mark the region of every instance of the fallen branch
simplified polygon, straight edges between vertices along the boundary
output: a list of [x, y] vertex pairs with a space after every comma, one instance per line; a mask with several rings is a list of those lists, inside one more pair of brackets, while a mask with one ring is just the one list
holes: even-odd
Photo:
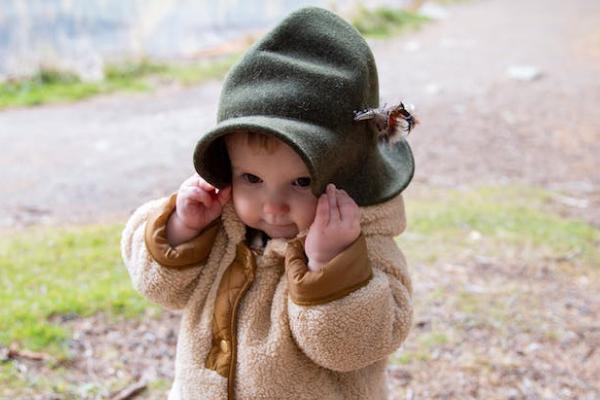
[[12, 343], [9, 348], [2, 349], [2, 359], [6, 360], [11, 359], [23, 358], [35, 361], [48, 361], [54, 358], [50, 355], [45, 353], [37, 352], [32, 351], [27, 349], [19, 349], [16, 343]]
[[126, 400], [134, 398], [142, 392], [147, 388], [147, 384], [144, 379], [141, 380], [130, 385], [122, 389], [118, 392], [111, 396], [110, 400]]

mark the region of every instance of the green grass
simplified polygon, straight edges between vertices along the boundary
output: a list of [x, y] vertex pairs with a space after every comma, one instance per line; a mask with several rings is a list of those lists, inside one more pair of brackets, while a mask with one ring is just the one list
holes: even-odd
[[53, 370], [51, 376], [35, 375], [26, 373], [19, 371], [14, 363], [0, 364], [0, 398], [5, 399], [30, 399], [39, 398], [40, 394], [48, 395], [51, 394], [55, 397], [43, 397], [46, 398], [75, 399], [79, 399], [83, 398], [81, 391], [74, 385], [68, 382], [68, 379], [57, 379], [57, 376], [68, 376], [68, 371], [61, 368]]
[[[125, 378], [114, 377], [108, 380], [95, 381], [75, 380], [72, 371], [64, 367], [56, 367], [46, 371], [33, 373], [29, 372], [19, 371], [15, 363], [0, 364], [0, 399], [29, 399], [40, 398], [72, 400], [89, 399], [107, 399], [113, 393], [124, 388], [131, 382]], [[158, 379], [149, 383], [141, 398], [150, 399], [165, 399], [171, 382], [164, 379]]]
[[109, 82], [135, 82], [144, 81], [145, 78], [151, 77], [158, 81], [169, 82], [178, 82], [184, 85], [190, 85], [199, 83], [209, 79], [213, 79], [222, 78], [239, 57], [238, 53], [225, 58], [188, 64], [158, 63], [145, 60], [138, 63], [132, 63], [108, 66], [105, 71], [106, 80]]
[[139, 294], [135, 293], [120, 257], [119, 240], [122, 225], [110, 225], [53, 229], [49, 228], [32, 229], [10, 236], [0, 236], [0, 305], [0, 344], [7, 345], [16, 342], [26, 348], [46, 351], [59, 355], [63, 354], [65, 341], [71, 335], [59, 322], [61, 316], [88, 316], [100, 311], [114, 315], [133, 316], [141, 314], [148, 304]]
[[105, 70], [105, 79], [99, 82], [83, 82], [76, 76], [69, 73], [53, 70], [42, 70], [33, 77], [13, 82], [0, 83], [0, 110], [9, 107], [24, 107], [57, 102], [72, 102], [84, 99], [99, 94], [120, 91], [148, 91], [164, 83], [176, 82], [183, 85], [197, 84], [206, 80], [219, 78], [223, 77], [232, 64], [236, 61], [239, 55], [233, 55], [222, 59], [199, 62], [191, 64], [158, 63], [149, 60], [115, 65], [108, 65]]
[[411, 11], [386, 7], [379, 7], [373, 10], [362, 7], [358, 10], [357, 15], [353, 18], [352, 23], [359, 32], [367, 37], [382, 38], [388, 37], [404, 31], [415, 30], [419, 28], [430, 19], [415, 12]]
[[582, 221], [559, 216], [553, 201], [557, 194], [548, 191], [522, 187], [507, 186], [503, 187], [489, 187], [467, 190], [443, 190], [428, 192], [424, 197], [412, 198], [408, 196], [407, 204], [408, 226], [407, 233], [397, 238], [401, 245], [414, 259], [425, 262], [434, 262], [451, 254], [469, 256], [488, 256], [510, 258], [526, 256], [538, 261], [553, 260], [589, 266], [596, 272], [600, 271], [600, 230]]

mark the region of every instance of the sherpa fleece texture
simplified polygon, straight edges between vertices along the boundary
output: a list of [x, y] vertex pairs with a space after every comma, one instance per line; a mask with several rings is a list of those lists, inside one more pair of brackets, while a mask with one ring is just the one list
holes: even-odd
[[[256, 257], [256, 277], [240, 303], [237, 316], [237, 361], [234, 388], [235, 399], [309, 399], [338, 400], [359, 399], [387, 399], [386, 368], [387, 356], [396, 350], [408, 334], [412, 318], [411, 285], [404, 258], [393, 238], [404, 230], [405, 224], [403, 198], [399, 195], [385, 203], [362, 208], [361, 225], [373, 274], [367, 284], [341, 298], [320, 305], [302, 306], [293, 302], [286, 273], [285, 258], [287, 243], [283, 238], [270, 240], [261, 256]], [[230, 203], [225, 206], [212, 248], [206, 263], [179, 269], [160, 265], [150, 254], [144, 240], [146, 224], [150, 215], [165, 207], [168, 199], [160, 199], [143, 205], [130, 218], [123, 233], [121, 245], [122, 254], [135, 288], [153, 301], [167, 308], [183, 310], [176, 355], [175, 376], [169, 399], [227, 399], [228, 379], [205, 365], [212, 344], [212, 323], [218, 286], [222, 276], [235, 257], [236, 247], [245, 237], [245, 228]]]

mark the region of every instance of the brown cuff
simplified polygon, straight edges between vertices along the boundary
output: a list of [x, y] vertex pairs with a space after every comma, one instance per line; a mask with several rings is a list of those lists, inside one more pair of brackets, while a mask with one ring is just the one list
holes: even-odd
[[286, 256], [286, 266], [289, 294], [293, 302], [299, 305], [314, 305], [323, 304], [341, 298], [354, 291], [366, 285], [372, 277], [372, 270], [367, 254], [366, 242], [362, 233], [350, 246], [335, 257], [320, 270], [316, 272], [310, 271], [307, 266], [307, 261], [301, 239], [290, 242]]
[[145, 231], [145, 243], [149, 252], [156, 261], [164, 267], [181, 269], [193, 266], [206, 260], [214, 243], [219, 227], [219, 220], [218, 218], [210, 224], [196, 237], [175, 247], [171, 246], [167, 239], [166, 231], [168, 219], [175, 209], [176, 199], [176, 193], [174, 193], [163, 207], [155, 213], [150, 215], [148, 218]]

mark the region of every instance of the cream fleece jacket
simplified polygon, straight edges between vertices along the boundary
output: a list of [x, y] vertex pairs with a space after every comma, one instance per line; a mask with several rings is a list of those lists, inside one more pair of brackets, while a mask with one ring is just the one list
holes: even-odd
[[[404, 202], [399, 195], [385, 203], [361, 208], [361, 226], [373, 274], [366, 284], [340, 298], [317, 305], [299, 305], [294, 302], [290, 291], [291, 279], [286, 275], [285, 254], [289, 243], [282, 239], [271, 239], [261, 255], [257, 256], [254, 280], [240, 302], [236, 319], [237, 359], [232, 390], [236, 399], [317, 399], [322, 400], [387, 399], [386, 370], [387, 356], [395, 351], [405, 339], [411, 326], [412, 308], [411, 298], [412, 288], [404, 257], [393, 239], [405, 229]], [[224, 208], [213, 245], [205, 262], [183, 268], [174, 268], [160, 264], [151, 256], [144, 239], [148, 217], [166, 206], [168, 199], [159, 199], [141, 206], [130, 218], [123, 233], [121, 244], [122, 255], [135, 288], [151, 300], [167, 308], [183, 311], [176, 355], [174, 382], [169, 395], [169, 400], [206, 399], [228, 399], [228, 378], [205, 366], [212, 346], [212, 324], [217, 292], [221, 278], [236, 256], [236, 245], [245, 239], [245, 228], [229, 202]], [[177, 248], [171, 251], [176, 256]]]

